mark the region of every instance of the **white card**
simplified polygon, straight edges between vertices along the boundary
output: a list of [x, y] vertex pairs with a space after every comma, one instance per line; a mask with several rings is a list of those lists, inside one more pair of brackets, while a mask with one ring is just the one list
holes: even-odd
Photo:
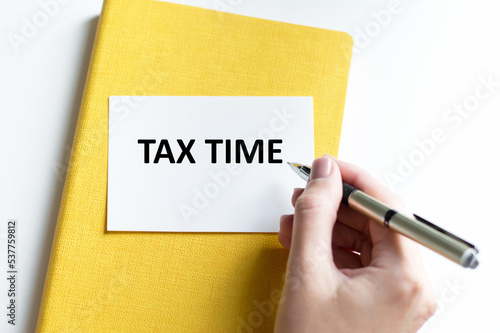
[[313, 112], [313, 97], [236, 97], [112, 96], [109, 100], [108, 200], [107, 215], [107, 230], [112, 231], [215, 232], [277, 232], [279, 228], [279, 216], [293, 212], [290, 199], [294, 187], [303, 187], [306, 183], [292, 171], [286, 162], [310, 163], [314, 157]]

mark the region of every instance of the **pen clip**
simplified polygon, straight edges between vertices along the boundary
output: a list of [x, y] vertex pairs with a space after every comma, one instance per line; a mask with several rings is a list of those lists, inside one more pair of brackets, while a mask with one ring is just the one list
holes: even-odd
[[418, 221], [448, 236], [465, 244], [479, 252], [475, 245], [474, 245], [455, 235], [447, 231], [425, 219], [415, 214], [412, 215], [418, 220], [416, 221]]

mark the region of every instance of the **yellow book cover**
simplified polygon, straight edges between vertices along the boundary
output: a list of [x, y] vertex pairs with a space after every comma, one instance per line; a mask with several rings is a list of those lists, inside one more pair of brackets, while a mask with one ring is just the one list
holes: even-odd
[[[314, 96], [315, 155], [326, 153], [336, 155], [339, 142], [352, 48], [352, 38], [346, 33], [249, 17], [194, 7], [150, 0], [105, 0], [99, 21], [56, 228], [37, 326], [39, 332], [271, 332], [286, 265], [287, 253], [280, 245], [275, 234], [106, 232], [108, 124], [108, 100], [111, 95], [132, 96], [164, 95], [170, 96]], [[124, 117], [141, 100], [132, 97], [121, 109]]]

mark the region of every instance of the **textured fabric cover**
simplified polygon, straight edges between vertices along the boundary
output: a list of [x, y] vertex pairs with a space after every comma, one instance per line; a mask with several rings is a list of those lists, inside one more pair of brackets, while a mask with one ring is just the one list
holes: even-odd
[[[344, 33], [220, 12], [188, 6], [148, 0], [106, 0], [99, 21], [56, 228], [38, 321], [38, 332], [272, 332], [277, 298], [283, 282], [287, 253], [280, 245], [275, 234], [159, 233], [106, 232], [108, 107], [108, 97], [114, 95], [314, 96], [315, 152], [317, 156], [324, 153], [337, 154], [352, 47], [352, 38]], [[131, 99], [129, 109], [141, 100]], [[123, 116], [129, 115], [125, 106]]]

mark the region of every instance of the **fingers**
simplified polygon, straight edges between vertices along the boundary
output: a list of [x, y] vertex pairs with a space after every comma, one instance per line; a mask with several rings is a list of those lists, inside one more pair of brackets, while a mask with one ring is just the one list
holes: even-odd
[[[399, 261], [418, 256], [416, 246], [413, 242], [381, 225], [372, 221], [367, 228], [359, 214], [348, 208], [339, 212], [339, 219], [345, 223], [358, 230], [369, 230], [373, 245], [372, 260], [372, 264], [379, 266], [390, 266], [394, 264], [394, 259]], [[401, 200], [365, 171], [356, 166], [343, 161], [337, 160], [336, 161], [342, 174], [343, 181], [350, 184], [358, 189], [400, 211], [405, 211]]]
[[341, 172], [343, 181], [383, 202], [390, 204], [401, 204], [401, 200], [393, 193], [388, 190], [385, 186], [378, 181], [366, 171], [352, 164], [334, 158]]
[[332, 236], [332, 244], [342, 247], [346, 249], [355, 251], [359, 253], [366, 251], [371, 252], [372, 246], [371, 241], [369, 236], [363, 232], [354, 229], [339, 222], [335, 224]]
[[303, 193], [304, 189], [305, 188], [295, 188], [293, 193], [292, 196], [291, 200], [293, 207], [295, 207], [295, 203], [298, 197]]
[[292, 232], [293, 224], [293, 214], [291, 215], [285, 215], [281, 216], [280, 223], [280, 229], [278, 235], [278, 239], [283, 246], [284, 247], [289, 250], [291, 245]]
[[[368, 266], [371, 260], [372, 246], [370, 238], [368, 234], [352, 228], [339, 221], [337, 221], [334, 226], [332, 237], [333, 253], [334, 263], [339, 269], [346, 268], [356, 268]], [[278, 234], [278, 239], [283, 246], [284, 247], [289, 250], [291, 245], [293, 222], [293, 214], [289, 215], [283, 215], [280, 220], [280, 230]], [[336, 247], [341, 247], [348, 250], [352, 250], [360, 253], [360, 255], [341, 249]], [[364, 222], [367, 223], [367, 219], [366, 217]]]
[[[327, 162], [326, 157], [334, 161], [331, 171], [334, 176], [338, 164], [338, 175], [344, 181], [400, 211], [405, 211], [400, 199], [362, 169], [329, 156], [316, 160], [313, 166], [313, 174], [305, 189], [295, 189], [292, 198], [292, 203], [296, 209], [295, 215], [282, 218], [279, 239], [285, 248], [289, 248], [302, 256], [306, 253], [311, 253], [311, 244], [322, 242], [326, 244], [334, 244], [361, 253], [360, 259], [363, 266], [370, 264], [387, 267], [394, 265], [394, 260], [410, 262], [418, 256], [418, 251], [414, 243], [402, 236], [386, 228], [344, 205], [338, 204], [342, 189], [336, 188], [334, 184], [341, 182], [338, 178], [331, 176], [314, 177], [314, 170], [326, 170], [324, 166], [315, 164], [320, 160]], [[340, 253], [342, 258], [347, 257], [344, 253]], [[300, 239], [295, 240], [295, 235], [299, 235]], [[332, 208], [338, 207], [338, 211]], [[334, 251], [331, 256], [338, 252]], [[330, 205], [324, 202], [329, 201]]]
[[[315, 160], [312, 166], [312, 170], [310, 180], [303, 191], [295, 200], [295, 213], [293, 219], [292, 237], [291, 241], [289, 261], [299, 265], [305, 261], [323, 261], [317, 266], [331, 271], [333, 267], [333, 256], [331, 251], [332, 231], [336, 220], [338, 205], [339, 207], [342, 195], [342, 185], [340, 172], [334, 161], [329, 157], [325, 156]], [[328, 257], [326, 261], [324, 255], [318, 257], [318, 251], [325, 252]]]
[[[340, 205], [337, 214], [337, 220], [352, 228], [356, 229], [356, 230], [368, 233], [368, 218], [360, 213], [355, 211], [344, 205]], [[292, 204], [295, 208], [295, 203], [298, 197], [303, 193], [304, 189], [302, 188], [295, 188], [291, 200]]]
[[[349, 265], [344, 263], [342, 258], [347, 256], [343, 253], [339, 253], [335, 251], [335, 247], [341, 247], [348, 250], [352, 250], [361, 254], [357, 257], [356, 256], [357, 261], [361, 260], [361, 266], [367, 266], [371, 260], [372, 246], [370, 237], [365, 233], [354, 229], [346, 225], [339, 221], [337, 221], [334, 226], [332, 237], [332, 244], [334, 248], [333, 254], [335, 263], [340, 262], [341, 266], [337, 265], [338, 268], [347, 267], [352, 268], [353, 265]], [[280, 220], [280, 229], [278, 235], [278, 239], [283, 246], [284, 247], [289, 250], [291, 245], [293, 224], [293, 214], [291, 215], [283, 215]], [[340, 259], [336, 257], [340, 255]]]
[[[369, 235], [363, 232], [361, 232], [348, 226], [339, 221], [334, 225], [332, 236], [332, 244], [337, 245], [350, 250], [353, 250], [360, 253], [363, 251], [371, 251], [371, 241]], [[278, 234], [278, 238], [283, 246], [288, 249], [290, 249], [292, 234], [294, 214], [289, 215], [282, 215], [280, 221], [280, 229]]]
[[334, 259], [335, 264], [338, 269], [354, 269], [363, 267], [360, 256], [359, 255], [343, 249], [337, 247], [333, 247], [333, 251]]
[[337, 213], [337, 219], [344, 224], [356, 230], [369, 234], [369, 228], [368, 224], [369, 218], [356, 211], [352, 210], [352, 209], [345, 205], [340, 205], [339, 209]]

